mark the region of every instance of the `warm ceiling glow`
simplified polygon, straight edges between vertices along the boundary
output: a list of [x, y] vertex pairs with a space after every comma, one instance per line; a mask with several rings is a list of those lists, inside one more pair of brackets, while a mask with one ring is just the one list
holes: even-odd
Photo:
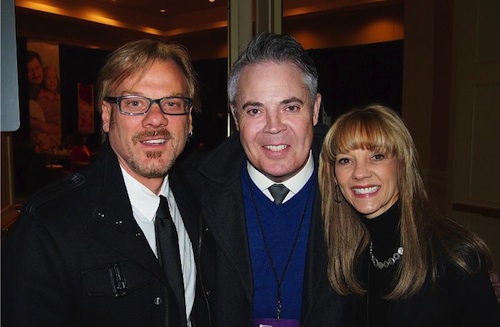
[[33, 2], [29, 1], [26, 1], [25, 7], [33, 10], [51, 13], [63, 15], [66, 11], [58, 7], [53, 6], [42, 3]]
[[161, 31], [155, 28], [147, 27], [139, 27], [135, 30], [143, 31], [142, 32], [153, 35], [162, 36], [164, 33]]
[[126, 27], [124, 23], [118, 20], [111, 18], [107, 17], [106, 14], [100, 11], [96, 10], [82, 10], [80, 13], [80, 18], [88, 21], [95, 22], [107, 25], [118, 27]]

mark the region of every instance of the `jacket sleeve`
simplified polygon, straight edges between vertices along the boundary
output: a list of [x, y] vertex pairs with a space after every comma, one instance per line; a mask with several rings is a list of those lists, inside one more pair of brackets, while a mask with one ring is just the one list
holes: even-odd
[[74, 312], [71, 287], [69, 287], [67, 271], [62, 251], [48, 229], [41, 220], [24, 213], [18, 220], [7, 236], [2, 251], [2, 326], [68, 326], [73, 325], [71, 318]]

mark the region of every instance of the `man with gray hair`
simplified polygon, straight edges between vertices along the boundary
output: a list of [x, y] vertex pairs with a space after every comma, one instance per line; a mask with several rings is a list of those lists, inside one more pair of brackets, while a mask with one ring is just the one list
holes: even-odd
[[205, 286], [205, 295], [210, 307], [212, 326], [346, 326], [349, 312], [345, 300], [332, 290], [327, 279], [327, 259], [320, 208], [320, 199], [317, 180], [318, 154], [328, 127], [318, 123], [322, 95], [317, 93], [318, 75], [313, 60], [296, 40], [289, 36], [265, 33], [255, 38], [241, 54], [231, 70], [228, 81], [228, 91], [231, 110], [237, 131], [202, 160], [193, 176], [193, 182], [199, 192], [204, 227], [201, 237], [201, 263], [199, 267]]

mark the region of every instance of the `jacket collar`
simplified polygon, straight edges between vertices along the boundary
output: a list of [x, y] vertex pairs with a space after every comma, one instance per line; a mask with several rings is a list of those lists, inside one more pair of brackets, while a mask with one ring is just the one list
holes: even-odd
[[251, 260], [249, 254], [246, 224], [244, 217], [244, 206], [242, 194], [241, 175], [241, 168], [246, 158], [239, 139], [239, 133], [236, 132], [214, 150], [208, 154], [200, 164], [198, 171], [204, 180], [201, 184], [201, 207], [205, 223], [222, 253], [231, 264], [229, 268], [234, 270], [242, 289], [246, 295], [246, 300], [250, 308], [252, 302], [253, 286], [251, 270]]
[[91, 219], [85, 228], [86, 232], [95, 239], [149, 270], [159, 279], [165, 283], [167, 283], [166, 279], [160, 266], [141, 230], [134, 219], [126, 188], [117, 158], [108, 141], [104, 141], [100, 155], [96, 162], [102, 181], [97, 203]]
[[240, 142], [240, 134], [236, 131], [218, 147], [207, 155], [199, 165], [198, 170], [201, 175], [211, 183], [220, 186], [228, 185], [230, 182], [240, 178], [241, 168], [242, 163], [247, 160]]
[[[205, 221], [221, 251], [228, 257], [250, 304], [252, 303], [253, 289], [253, 280], [251, 272], [251, 261], [249, 253], [245, 219], [243, 219], [244, 209], [241, 180], [241, 167], [246, 158], [239, 139], [239, 133], [234, 133], [200, 163], [199, 172], [205, 180], [206, 189], [201, 190], [203, 197], [201, 208], [203, 208]], [[320, 212], [320, 204], [319, 191], [317, 190], [311, 219], [304, 281], [302, 315], [303, 319], [307, 318], [314, 305], [316, 296], [322, 290], [318, 289], [320, 280], [326, 277], [326, 252], [323, 235], [323, 230]], [[323, 140], [328, 129], [325, 124], [318, 124], [314, 129], [314, 138], [312, 147], [316, 170]]]

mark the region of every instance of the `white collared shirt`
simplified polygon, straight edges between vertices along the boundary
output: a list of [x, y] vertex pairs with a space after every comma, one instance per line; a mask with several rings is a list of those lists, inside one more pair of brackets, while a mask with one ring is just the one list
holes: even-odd
[[[314, 162], [311, 150], [309, 156], [307, 163], [304, 166], [296, 175], [285, 181], [280, 183], [287, 187], [290, 191], [282, 202], [285, 203], [302, 189], [312, 175], [314, 171]], [[258, 170], [247, 160], [247, 168], [249, 175], [251, 179], [262, 192], [271, 200], [274, 200], [268, 188], [275, 183]]]
[[[181, 263], [183, 277], [186, 307], [186, 312], [188, 319], [188, 327], [191, 326], [189, 319], [192, 309], [195, 295], [196, 277], [196, 269], [194, 257], [193, 247], [183, 221], [174, 196], [169, 186], [168, 175], [162, 184], [160, 194], [167, 198], [172, 219], [177, 230]], [[150, 190], [131, 176], [121, 167], [122, 172], [132, 208], [134, 218], [145, 236], [154, 254], [157, 255], [155, 229], [154, 224], [154, 220], [160, 200], [159, 195], [155, 194]]]

